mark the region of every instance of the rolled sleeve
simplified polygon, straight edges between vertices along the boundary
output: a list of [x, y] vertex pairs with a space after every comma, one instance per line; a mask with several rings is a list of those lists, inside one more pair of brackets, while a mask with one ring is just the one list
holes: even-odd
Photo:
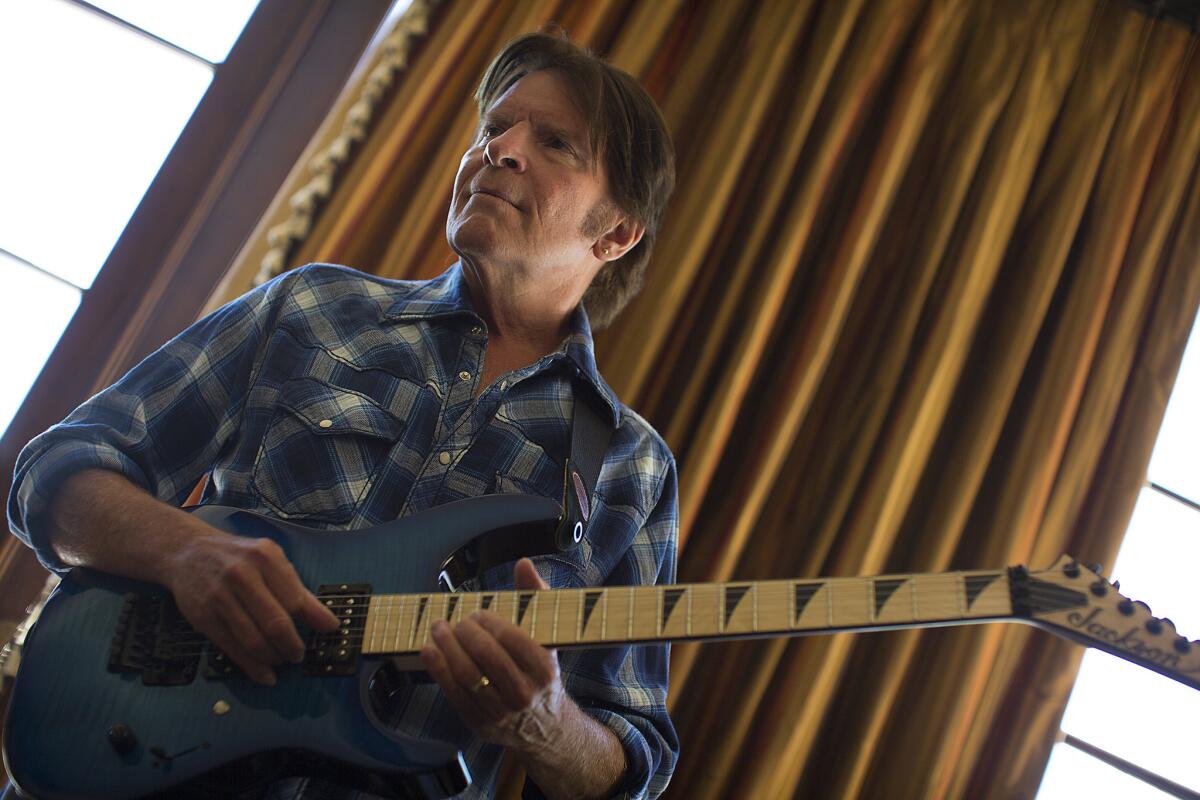
[[56, 572], [68, 571], [49, 543], [48, 512], [56, 492], [71, 475], [93, 467], [117, 472], [166, 503], [180, 504], [210, 465], [225, 441], [236, 433], [267, 317], [271, 314], [273, 296], [281, 296], [279, 282], [271, 282], [212, 313], [152, 353], [117, 382], [80, 405], [67, 418], [32, 440], [19, 454], [7, 506], [10, 530], [35, 551], [42, 564]]
[[54, 572], [64, 573], [70, 570], [56, 554], [49, 540], [45, 520], [51, 500], [67, 477], [84, 470], [98, 468], [118, 472], [144, 488], [148, 485], [144, 474], [133, 461], [118, 450], [85, 442], [60, 441], [42, 449], [35, 446], [35, 441], [22, 453], [16, 467], [13, 492], [10, 496], [8, 510], [10, 527], [14, 534], [32, 548], [43, 566]]
[[[621, 743], [626, 759], [626, 772], [615, 797], [631, 800], [657, 796], [666, 786], [666, 780], [651, 793], [651, 785], [660, 758], [656, 758], [650, 747], [647, 733], [635, 726], [626, 716], [609, 710], [597, 708], [584, 708], [585, 712], [612, 731]], [[649, 738], [658, 739], [657, 732], [651, 732]], [[660, 745], [656, 749], [660, 755], [664, 748]]]

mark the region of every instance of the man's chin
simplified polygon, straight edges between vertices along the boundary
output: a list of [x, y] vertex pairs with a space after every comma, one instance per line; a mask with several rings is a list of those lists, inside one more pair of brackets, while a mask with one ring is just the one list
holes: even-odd
[[451, 248], [462, 258], [474, 261], [494, 261], [501, 255], [504, 248], [494, 226], [483, 224], [474, 224], [470, 220], [447, 232], [447, 239]]

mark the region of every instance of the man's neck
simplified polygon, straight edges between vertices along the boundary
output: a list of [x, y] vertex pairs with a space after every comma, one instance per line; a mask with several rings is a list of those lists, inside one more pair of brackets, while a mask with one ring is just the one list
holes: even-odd
[[[537, 284], [519, 279], [516, 270], [480, 270], [464, 259], [463, 270], [465, 283], [476, 311], [488, 326], [489, 338], [480, 390], [488, 386], [501, 375], [525, 366], [558, 349], [569, 333], [571, 317], [582, 295], [582, 289], [570, 286]], [[496, 275], [505, 276], [497, 280]]]
[[539, 357], [555, 350], [569, 333], [571, 316], [581, 300], [592, 275], [580, 275], [579, 270], [563, 269], [542, 270], [540, 275], [534, 277], [518, 267], [483, 269], [465, 258], [462, 262], [464, 281], [476, 311], [487, 324], [491, 342], [504, 341], [506, 345], [537, 352]]

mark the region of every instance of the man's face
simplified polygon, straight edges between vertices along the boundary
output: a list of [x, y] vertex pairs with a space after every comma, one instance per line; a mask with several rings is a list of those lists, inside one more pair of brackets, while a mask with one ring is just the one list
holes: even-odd
[[484, 112], [476, 138], [461, 160], [447, 222], [447, 237], [454, 251], [484, 267], [515, 268], [535, 277], [545, 276], [548, 269], [561, 272], [586, 272], [599, 266], [592, 253], [598, 238], [597, 216], [606, 217], [607, 180], [603, 164], [593, 164], [586, 120], [569, 95], [568, 84], [552, 70], [540, 70], [524, 77]]

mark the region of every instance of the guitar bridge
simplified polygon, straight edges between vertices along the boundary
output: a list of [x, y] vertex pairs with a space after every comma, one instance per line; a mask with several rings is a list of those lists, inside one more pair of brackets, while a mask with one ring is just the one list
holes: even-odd
[[172, 600], [164, 594], [142, 594], [130, 592], [124, 596], [110, 647], [108, 666], [110, 672], [139, 674], [145, 686], [169, 686], [190, 684], [195, 677], [199, 663], [198, 634], [184, 619]]
[[319, 586], [315, 596], [339, 618], [339, 628], [331, 633], [312, 633], [306, 648], [303, 669], [305, 675], [318, 676], [351, 675], [355, 673], [361, 652], [366, 619], [371, 595], [371, 586], [367, 584], [331, 584]]

